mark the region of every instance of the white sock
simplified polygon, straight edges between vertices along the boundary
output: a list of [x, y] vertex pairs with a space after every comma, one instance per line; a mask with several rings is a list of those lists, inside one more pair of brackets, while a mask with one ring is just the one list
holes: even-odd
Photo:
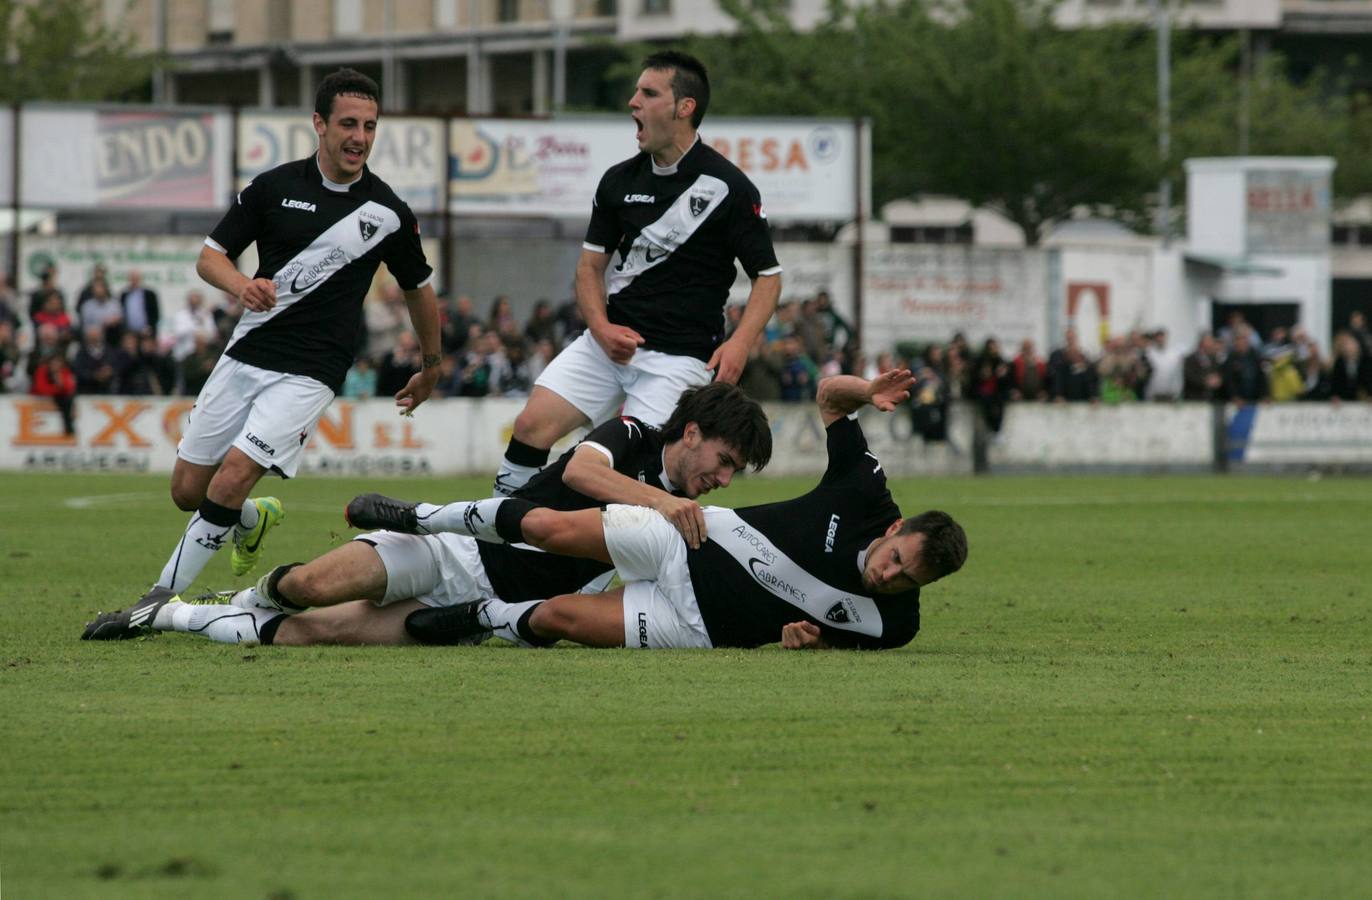
[[497, 497], [474, 501], [460, 501], [444, 505], [421, 503], [415, 505], [420, 531], [430, 534], [447, 532], [468, 536], [494, 543], [505, 543], [496, 532], [496, 511], [506, 498]]
[[267, 595], [258, 591], [256, 585], [239, 591], [232, 595], [228, 602], [232, 605], [244, 609], [254, 609], [271, 611], [275, 613], [294, 614], [301, 612], [301, 609], [283, 607]]
[[190, 585], [209, 561], [225, 543], [233, 526], [215, 525], [207, 521], [198, 512], [193, 514], [187, 527], [157, 581], [157, 585], [179, 593]]
[[240, 513], [240, 519], [236, 527], [239, 534], [246, 535], [256, 527], [260, 518], [260, 511], [255, 500], [250, 498], [244, 504]]
[[493, 497], [498, 498], [510, 496], [516, 491], [523, 487], [536, 475], [541, 471], [541, 467], [517, 464], [510, 461], [507, 457], [503, 457], [493, 487]]
[[157, 612], [150, 626], [155, 630], [162, 631], [174, 630], [173, 623], [175, 614], [183, 608], [189, 608], [190, 605], [178, 600], [172, 600], [162, 606]]
[[181, 603], [167, 604], [175, 608], [171, 616], [170, 630], [192, 634], [197, 634], [218, 642], [238, 644], [259, 643], [261, 627], [284, 614], [276, 610], [248, 609], [233, 605], [196, 605]]
[[480, 621], [492, 629], [493, 636], [529, 649], [535, 646], [519, 634], [516, 627], [518, 622], [529, 609], [543, 602], [542, 599], [511, 604], [498, 599], [490, 599], [484, 602], [478, 616]]

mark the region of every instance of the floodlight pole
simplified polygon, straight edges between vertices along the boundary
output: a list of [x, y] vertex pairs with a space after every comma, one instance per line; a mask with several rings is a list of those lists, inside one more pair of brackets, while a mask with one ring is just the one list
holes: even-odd
[[566, 80], [567, 54], [570, 26], [574, 11], [571, 0], [550, 0], [549, 10], [554, 28], [554, 49], [552, 107], [554, 113], [560, 113], [565, 110], [566, 98]]
[[1159, 185], [1159, 197], [1155, 228], [1161, 237], [1163, 248], [1170, 246], [1171, 193], [1172, 189], [1168, 168], [1170, 160], [1170, 118], [1170, 25], [1168, 9], [1165, 0], [1150, 0], [1150, 5], [1154, 18], [1157, 46], [1158, 136], [1159, 154], [1163, 169]]

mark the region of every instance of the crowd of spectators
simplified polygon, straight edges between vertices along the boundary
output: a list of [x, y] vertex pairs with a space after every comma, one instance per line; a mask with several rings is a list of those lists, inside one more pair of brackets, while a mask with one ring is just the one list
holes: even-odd
[[[869, 358], [856, 349], [855, 333], [822, 290], [814, 298], [783, 303], [753, 346], [739, 384], [759, 401], [810, 402], [822, 377], [846, 372], [870, 377], [895, 367], [908, 366], [916, 376], [910, 407], [916, 432], [931, 442], [946, 437], [949, 405], [962, 399], [973, 403], [992, 434], [999, 432], [1008, 402], [1099, 403], [1198, 401], [1246, 403], [1303, 400], [1353, 401], [1372, 398], [1372, 336], [1362, 313], [1355, 312], [1336, 336], [1328, 359], [1302, 327], [1275, 327], [1264, 337], [1237, 312], [1215, 333], [1204, 333], [1191, 349], [1174, 344], [1164, 330], [1134, 331], [1105, 339], [1099, 354], [1086, 351], [1073, 328], [1045, 357], [1029, 339], [1010, 351], [992, 337], [974, 348], [961, 333], [945, 343], [902, 345], [906, 355], [886, 351]], [[185, 306], [163, 324], [159, 299], [134, 270], [116, 294], [99, 265], [70, 304], [50, 270], [29, 297], [25, 323], [17, 294], [0, 273], [0, 390], [51, 397], [72, 429], [72, 399], [76, 394], [196, 395], [212, 371], [242, 312], [235, 298], [225, 295], [212, 307], [200, 291], [188, 292]], [[585, 327], [574, 301], [538, 301], [527, 321], [520, 323], [507, 296], [496, 296], [482, 316], [467, 296], [441, 300], [443, 362], [436, 397], [525, 397], [543, 368]], [[356, 364], [347, 375], [342, 396], [355, 399], [393, 396], [421, 366], [420, 353], [402, 293], [393, 283], [365, 304]], [[738, 326], [743, 306], [727, 307], [726, 333]]]

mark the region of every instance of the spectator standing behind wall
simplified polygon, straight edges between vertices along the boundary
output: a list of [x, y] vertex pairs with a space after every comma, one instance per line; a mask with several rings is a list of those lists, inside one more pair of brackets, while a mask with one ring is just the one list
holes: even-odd
[[1248, 333], [1237, 328], [1233, 334], [1233, 344], [1221, 367], [1226, 395], [1231, 402], [1243, 404], [1260, 402], [1269, 396], [1269, 389], [1260, 354], [1250, 341]]
[[1005, 404], [1010, 395], [1011, 387], [1010, 369], [1001, 356], [998, 342], [993, 338], [988, 338], [972, 365], [968, 393], [976, 402], [984, 423], [994, 436], [1000, 432], [1003, 423]]
[[1222, 348], [1218, 340], [1206, 331], [1200, 337], [1196, 350], [1183, 359], [1183, 399], [1190, 401], [1218, 402], [1224, 400], [1224, 379], [1221, 371], [1222, 355]]
[[182, 362], [195, 351], [197, 339], [213, 344], [218, 342], [219, 332], [211, 312], [206, 308], [203, 293], [197, 290], [192, 290], [186, 294], [186, 306], [176, 313], [172, 323], [173, 345], [172, 356], [175, 361]]
[[102, 280], [96, 280], [89, 286], [90, 294], [78, 306], [78, 318], [83, 334], [93, 327], [101, 328], [104, 333], [104, 339], [111, 344], [117, 342], [124, 329], [123, 306], [110, 295], [107, 285]]
[[77, 390], [75, 376], [62, 355], [59, 353], [46, 356], [36, 368], [32, 380], [31, 393], [36, 396], [49, 398], [54, 402], [61, 416], [65, 435], [74, 435], [73, 399]]
[[128, 287], [121, 293], [120, 302], [123, 308], [125, 327], [139, 334], [157, 334], [160, 320], [160, 303], [157, 293], [143, 284], [141, 272], [136, 269], [130, 271]]
[[19, 348], [14, 323], [8, 318], [0, 317], [0, 394], [15, 390], [23, 373], [21, 362], [21, 352]]
[[1013, 385], [1012, 398], [1017, 400], [1034, 401], [1045, 399], [1048, 395], [1047, 372], [1047, 363], [1037, 354], [1034, 341], [1026, 338], [1021, 344], [1020, 351], [1013, 360], [1011, 371]]
[[1169, 346], [1168, 335], [1165, 329], [1158, 329], [1149, 336], [1149, 341], [1145, 351], [1146, 359], [1151, 370], [1145, 390], [1145, 399], [1164, 402], [1177, 400], [1182, 397], [1184, 390], [1184, 355], [1182, 349]]
[[12, 328], [16, 333], [21, 324], [18, 312], [19, 307], [18, 296], [9, 282], [8, 275], [0, 270], [0, 323], [7, 322], [11, 324]]
[[1372, 396], [1372, 368], [1359, 340], [1349, 331], [1342, 331], [1335, 337], [1334, 346], [1335, 354], [1330, 373], [1330, 386], [1332, 398], [1343, 401], [1365, 400]]

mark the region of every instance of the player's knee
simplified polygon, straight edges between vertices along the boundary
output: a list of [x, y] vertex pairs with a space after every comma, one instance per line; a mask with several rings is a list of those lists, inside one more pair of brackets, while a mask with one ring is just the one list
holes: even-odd
[[564, 598], [554, 598], [537, 606], [530, 617], [529, 624], [539, 636], [547, 638], [571, 638], [576, 625], [576, 614], [571, 604], [564, 601]]
[[520, 523], [522, 533], [526, 541], [538, 547], [543, 547], [550, 544], [556, 544], [561, 534], [563, 526], [556, 512], [544, 507], [538, 507], [525, 514]]
[[204, 499], [204, 494], [190, 486], [173, 482], [170, 491], [172, 499], [177, 508], [183, 511], [192, 512], [198, 509]]
[[527, 404], [516, 417], [512, 429], [512, 436], [521, 443], [538, 448], [550, 448], [562, 435], [558, 430], [557, 424], [548, 417], [531, 408], [532, 404]]
[[292, 604], [302, 607], [330, 606], [336, 600], [330, 596], [331, 592], [327, 576], [319, 566], [300, 566], [290, 571], [277, 585], [277, 591]]

